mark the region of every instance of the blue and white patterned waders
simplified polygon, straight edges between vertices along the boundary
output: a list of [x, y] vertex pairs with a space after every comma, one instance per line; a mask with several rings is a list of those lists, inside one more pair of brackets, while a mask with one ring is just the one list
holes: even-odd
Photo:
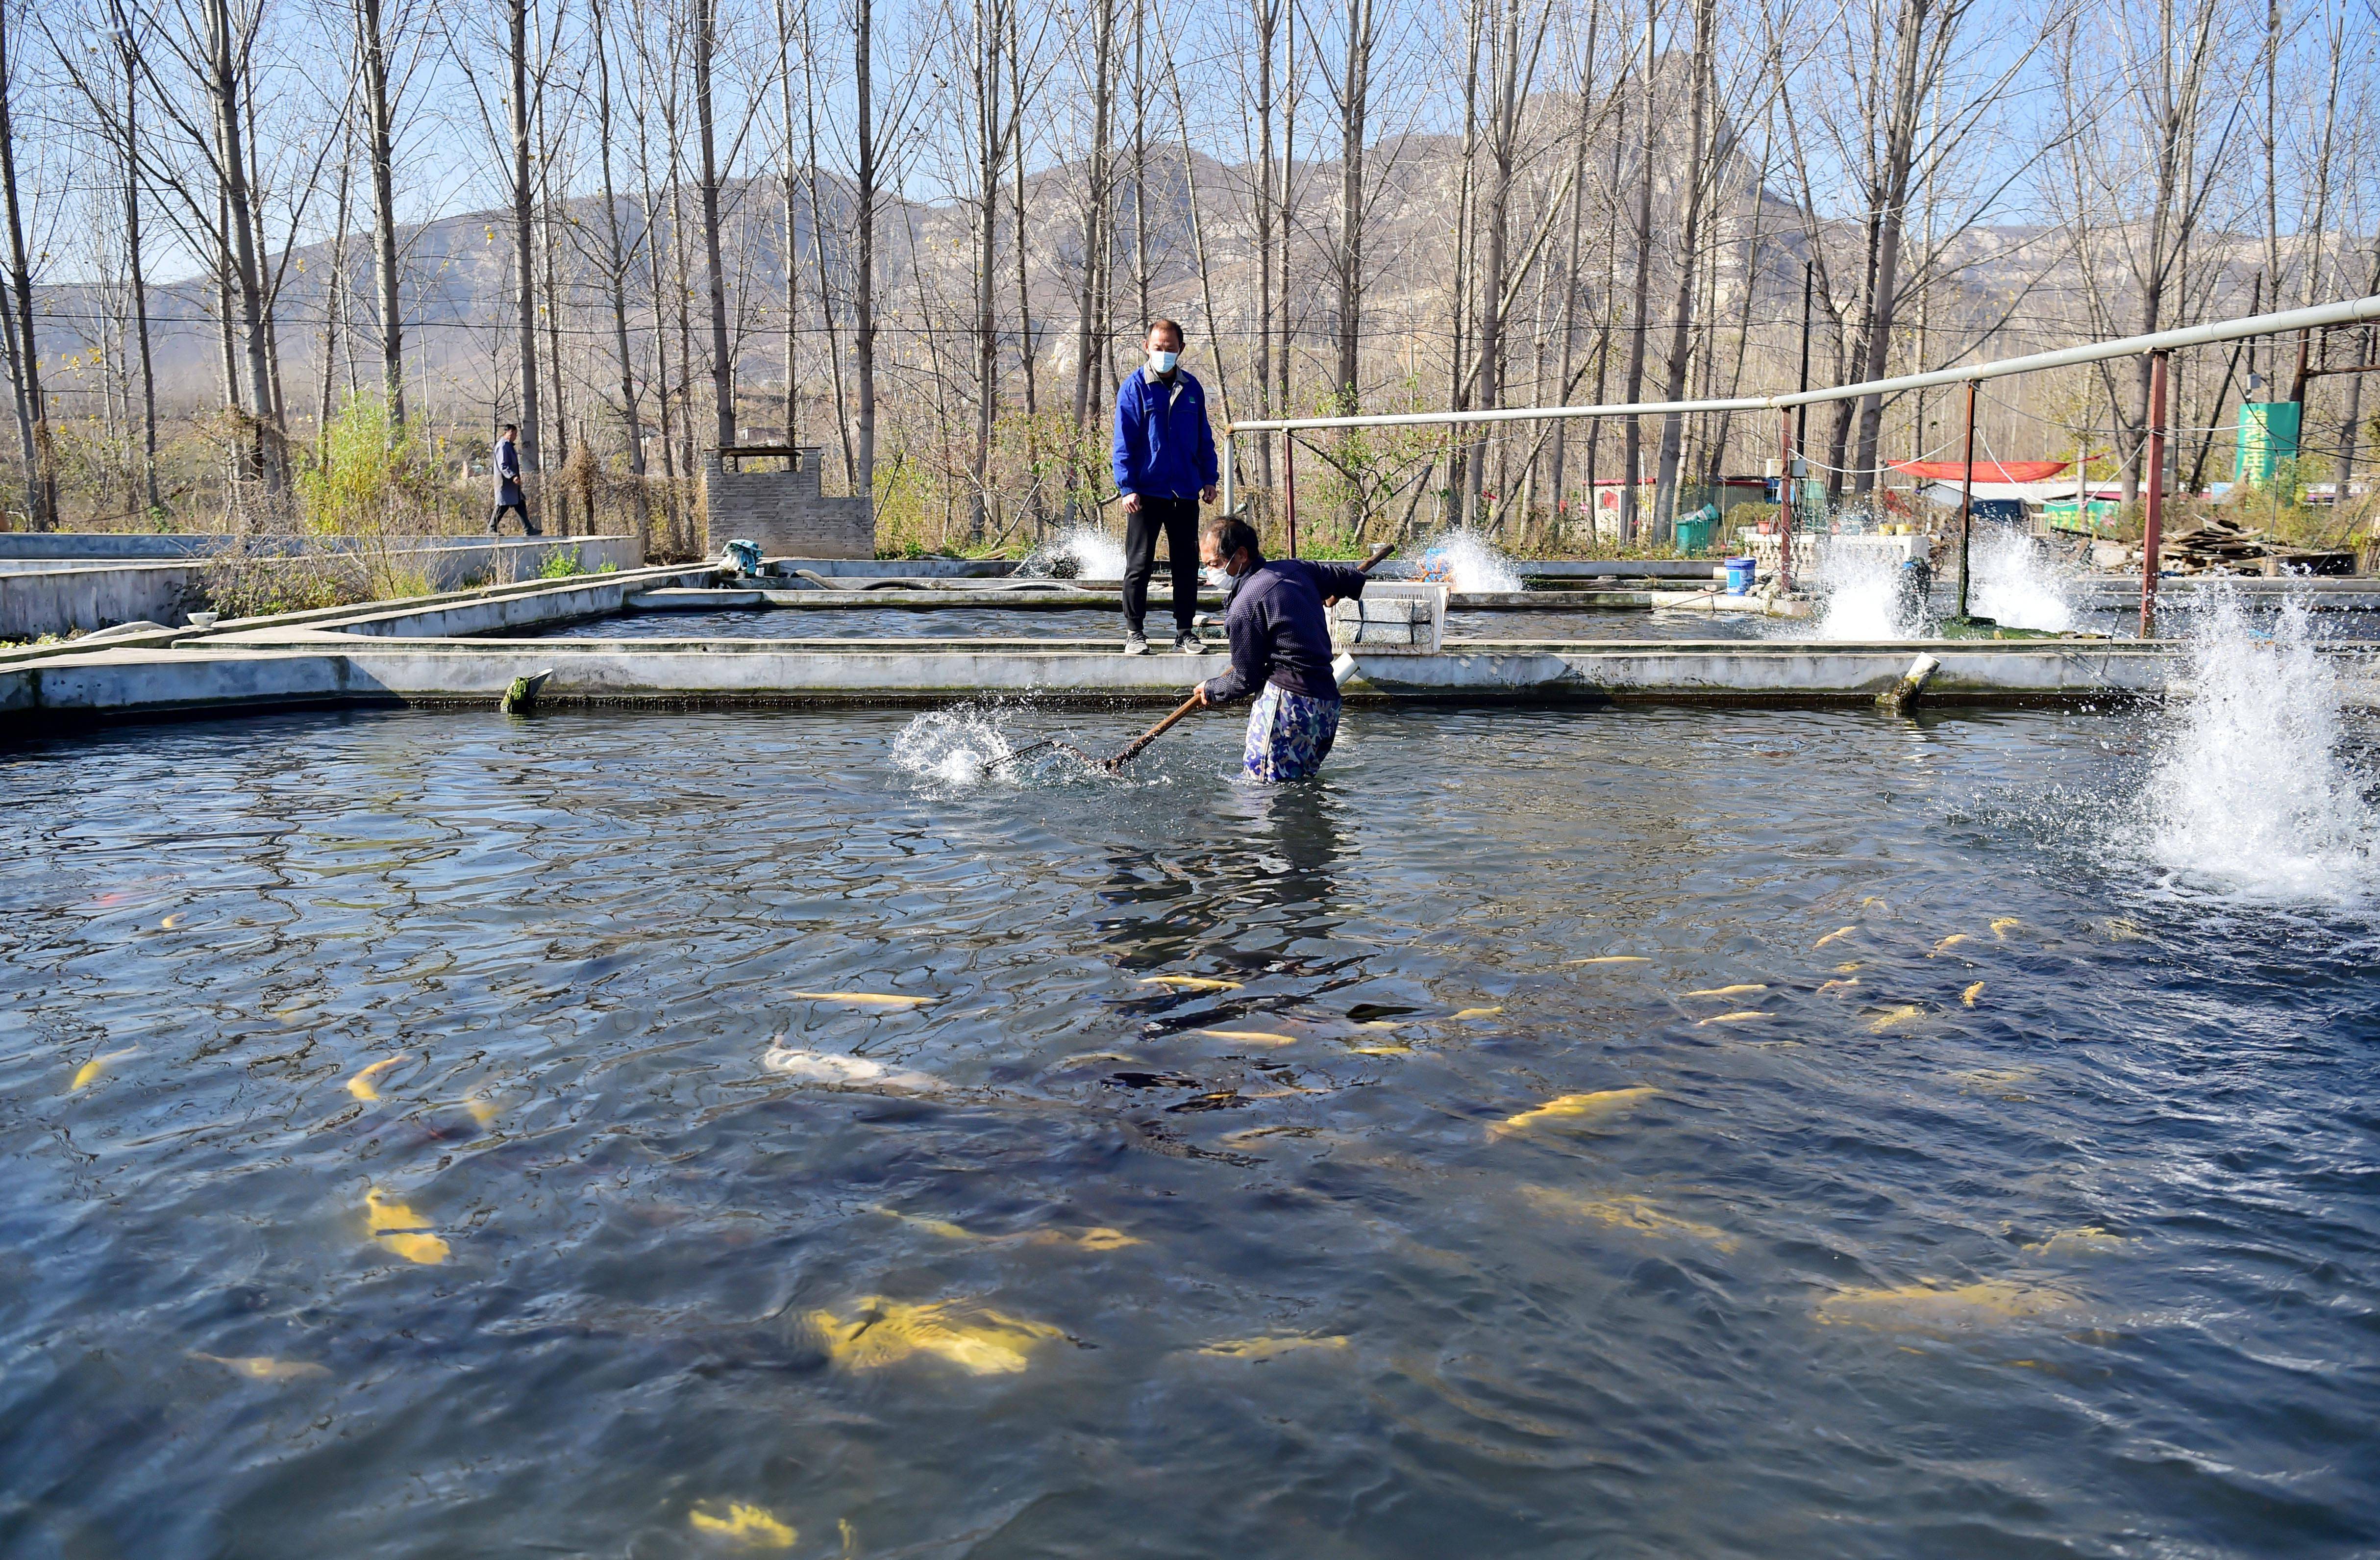
[[1285, 783], [1307, 779], [1317, 774], [1334, 745], [1342, 710], [1342, 701], [1313, 698], [1285, 690], [1269, 683], [1256, 700], [1246, 727], [1243, 767], [1252, 778], [1264, 783]]

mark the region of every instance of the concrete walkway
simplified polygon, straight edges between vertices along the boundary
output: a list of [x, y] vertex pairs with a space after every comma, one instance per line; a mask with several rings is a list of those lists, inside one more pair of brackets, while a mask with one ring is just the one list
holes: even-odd
[[[419, 600], [136, 635], [105, 647], [0, 654], [0, 726], [20, 735], [99, 720], [376, 704], [490, 707], [516, 677], [551, 671], [541, 697], [552, 702], [666, 706], [935, 703], [987, 693], [1097, 702], [1170, 702], [1220, 664], [1218, 657], [1124, 656], [1102, 643], [986, 639], [872, 640], [533, 639], [523, 634], [619, 612], [638, 598], [661, 593], [714, 596], [760, 593], [714, 589], [723, 576], [714, 565], [538, 581]], [[1345, 680], [1351, 701], [1598, 704], [1618, 701], [1866, 704], [1900, 676], [1921, 651], [1942, 662], [1925, 698], [1931, 703], [1976, 703], [2155, 696], [2169, 690], [2186, 661], [2172, 642], [2060, 640], [1826, 643], [1790, 640], [1597, 641], [1583, 633], [1575, 642], [1472, 642], [1439, 655], [1362, 655]], [[2380, 705], [2380, 643], [2337, 646], [2355, 702]]]

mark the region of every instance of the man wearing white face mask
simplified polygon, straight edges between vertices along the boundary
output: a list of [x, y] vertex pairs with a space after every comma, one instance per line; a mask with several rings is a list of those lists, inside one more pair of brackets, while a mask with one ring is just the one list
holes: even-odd
[[1158, 539], [1162, 535], [1169, 550], [1177, 651], [1192, 655], [1206, 650], [1193, 628], [1200, 571], [1197, 537], [1200, 502], [1212, 502], [1220, 470], [1200, 383], [1179, 364], [1184, 340], [1180, 325], [1168, 318], [1152, 322], [1146, 338], [1147, 364], [1120, 384], [1115, 415], [1112, 473], [1126, 513], [1124, 590], [1125, 654], [1146, 653], [1148, 647], [1143, 629]]

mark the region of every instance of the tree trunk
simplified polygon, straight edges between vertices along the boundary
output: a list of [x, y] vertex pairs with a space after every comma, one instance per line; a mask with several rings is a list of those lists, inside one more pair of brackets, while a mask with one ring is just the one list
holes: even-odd
[[[738, 443], [735, 365], [729, 347], [720, 225], [720, 181], [716, 158], [711, 70], [716, 46], [714, 0], [694, 0], [694, 61], [697, 118], [700, 158], [700, 200], [708, 286], [716, 443], [723, 448]], [[865, 70], [862, 67], [862, 126], [867, 124]], [[864, 18], [868, 0], [861, 0]]]
[[393, 122], [382, 0], [355, 0], [359, 64], [367, 122], [368, 154], [373, 195], [375, 265], [384, 394], [392, 424], [401, 424], [407, 417], [403, 364], [398, 261], [393, 191]]
[[[1657, 6], [1647, 10], [1645, 47], [1644, 78], [1644, 120], [1641, 138], [1642, 163], [1635, 225], [1636, 249], [1625, 401], [1632, 405], [1641, 402], [1648, 319], [1651, 256], [1651, 213], [1658, 112], [1654, 76]], [[1637, 500], [1642, 473], [1642, 424], [1639, 416], [1628, 416], [1623, 434], [1623, 472], [1619, 506], [1619, 534], [1622, 543], [1633, 543], [1638, 537]]]
[[650, 517], [642, 430], [627, 322], [625, 274], [629, 262], [622, 235], [612, 159], [612, 107], [608, 62], [607, 17], [603, 0], [593, 0], [592, 17], [599, 90], [597, 97], [599, 156], [607, 246], [605, 268], [628, 463], [632, 480], [632, 499], [640, 561], [650, 548]]
[[30, 268], [17, 170], [8, 14], [0, 5], [0, 198], [4, 198], [9, 241], [8, 266], [16, 344], [13, 355], [29, 522], [34, 530], [53, 530], [56, 523], [55, 479], [49, 469], [45, 400], [40, 374], [40, 357], [33, 326]]
[[874, 497], [877, 400], [876, 231], [880, 193], [872, 84], [872, 0], [856, 0], [855, 53], [857, 128], [856, 140], [857, 218], [854, 333], [856, 374], [857, 463], [857, 496]]
[[533, 226], [536, 187], [532, 181], [527, 0], [507, 0], [509, 28], [510, 104], [513, 160], [511, 194], [516, 271], [516, 335], [520, 402], [518, 450], [525, 489], [535, 514], [542, 500], [539, 453], [540, 398]]
[[[1678, 285], [1673, 302], [1664, 399], [1672, 402], [1683, 399], [1689, 366], [1702, 209], [1705, 202], [1706, 151], [1705, 138], [1716, 0], [1696, 0], [1689, 85], [1687, 168], [1681, 242], [1677, 259]], [[1683, 414], [1672, 412], [1664, 417], [1658, 465], [1654, 523], [1657, 538], [1666, 541], [1673, 534], [1684, 427]]]

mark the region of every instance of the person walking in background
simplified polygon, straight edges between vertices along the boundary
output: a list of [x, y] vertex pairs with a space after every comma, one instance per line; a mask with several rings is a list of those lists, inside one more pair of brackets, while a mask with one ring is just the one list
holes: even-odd
[[499, 532], [506, 510], [514, 512], [519, 518], [526, 535], [535, 537], [542, 532], [528, 512], [521, 478], [522, 470], [516, 444], [517, 425], [504, 423], [494, 449], [493, 472], [495, 486], [494, 505], [488, 529], [492, 534]]
[[1148, 652], [1144, 624], [1158, 539], [1162, 535], [1169, 551], [1176, 652], [1202, 654], [1206, 648], [1194, 629], [1199, 579], [1198, 536], [1199, 503], [1212, 502], [1220, 473], [1200, 382], [1179, 363], [1184, 339], [1180, 325], [1168, 318], [1151, 323], [1145, 340], [1148, 363], [1120, 384], [1115, 409], [1112, 473], [1126, 513], [1123, 606], [1126, 632], [1124, 654]]

